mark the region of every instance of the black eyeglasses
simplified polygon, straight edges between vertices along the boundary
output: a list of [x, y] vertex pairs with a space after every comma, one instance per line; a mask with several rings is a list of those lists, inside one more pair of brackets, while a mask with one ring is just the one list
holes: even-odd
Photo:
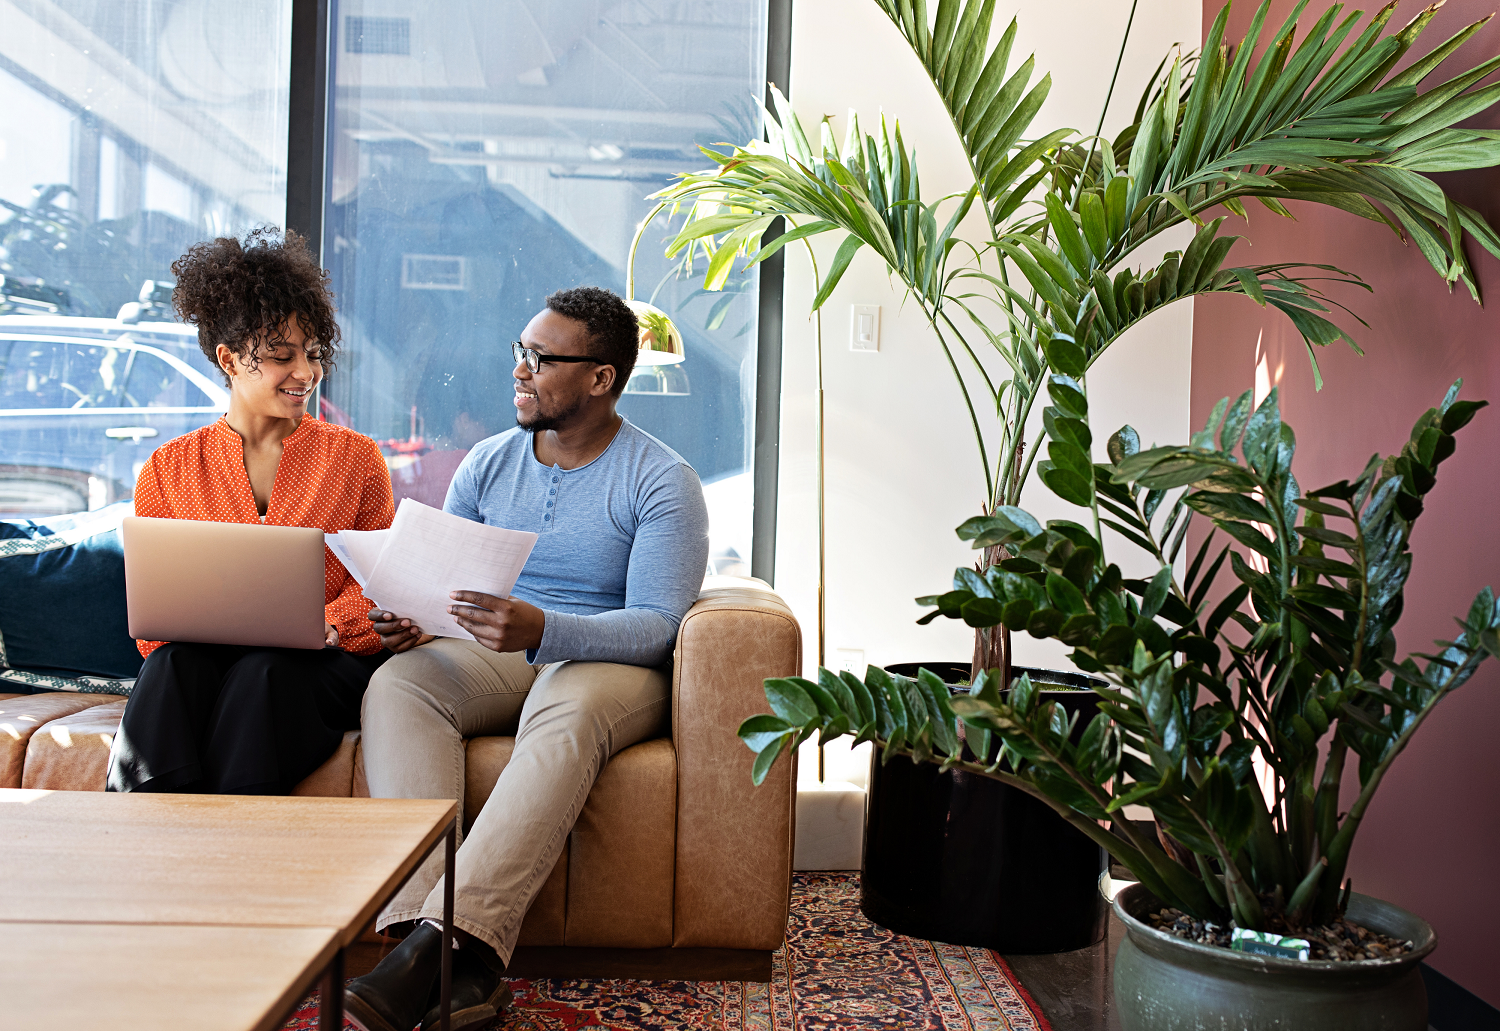
[[524, 363], [531, 373], [535, 373], [539, 371], [542, 362], [565, 362], [570, 363], [589, 362], [599, 364], [608, 364], [597, 358], [585, 356], [555, 355], [538, 352], [534, 349], [525, 347], [521, 342], [516, 341], [512, 343], [512, 351], [514, 360], [517, 364]]

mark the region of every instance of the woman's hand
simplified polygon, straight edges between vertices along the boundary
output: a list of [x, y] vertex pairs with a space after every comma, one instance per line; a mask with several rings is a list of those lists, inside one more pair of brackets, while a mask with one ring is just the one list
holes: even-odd
[[545, 612], [537, 607], [516, 599], [499, 598], [478, 592], [454, 591], [449, 597], [462, 604], [450, 605], [449, 610], [461, 627], [471, 633], [479, 643], [496, 652], [510, 652], [539, 648], [545, 627]]
[[325, 645], [328, 647], [338, 647], [339, 643], [339, 634], [337, 628], [331, 624], [325, 622]]
[[394, 653], [403, 652], [434, 639], [434, 635], [424, 635], [419, 627], [412, 625], [411, 619], [400, 619], [392, 613], [378, 609], [372, 609], [367, 616], [372, 622], [383, 646]]

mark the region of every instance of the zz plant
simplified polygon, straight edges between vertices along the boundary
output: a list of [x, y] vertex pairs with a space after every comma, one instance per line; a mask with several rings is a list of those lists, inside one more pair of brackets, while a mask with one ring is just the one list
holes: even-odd
[[[1106, 523], [1161, 564], [1151, 580], [1129, 580], [1106, 557], [1098, 534], [1065, 519], [1042, 524], [1021, 508], [1006, 505], [960, 526], [959, 535], [1003, 556], [986, 570], [956, 569], [952, 591], [917, 600], [936, 607], [922, 619], [957, 618], [976, 628], [1004, 627], [1071, 644], [1073, 663], [1102, 677], [1097, 715], [1085, 726], [1023, 675], [1006, 689], [998, 669], [983, 672], [959, 695], [926, 669], [914, 681], [870, 667], [863, 677], [821, 669], [817, 682], [789, 677], [764, 684], [772, 711], [746, 719], [738, 734], [754, 752], [757, 783], [782, 751], [817, 733], [821, 742], [843, 735], [877, 743], [883, 762], [897, 756], [985, 775], [1040, 798], [1119, 860], [1161, 900], [1201, 919], [1265, 930], [1323, 924], [1347, 903], [1346, 865], [1358, 828], [1388, 770], [1438, 703], [1467, 680], [1487, 655], [1500, 655], [1500, 608], [1488, 587], [1475, 598], [1454, 640], [1398, 661], [1394, 634], [1411, 565], [1410, 536], [1441, 463], [1454, 452], [1455, 434], [1486, 402], [1456, 400], [1461, 381], [1419, 419], [1399, 455], [1372, 458], [1357, 476], [1304, 494], [1291, 472], [1296, 436], [1280, 417], [1276, 390], [1254, 409], [1250, 393], [1220, 403], [1188, 445], [1142, 449], [1127, 425], [1108, 440], [1108, 458], [1082, 477]], [[1090, 447], [1087, 400], [1075, 379], [1055, 372], [1048, 379], [1050, 433]], [[1166, 554], [1196, 516], [1212, 525], [1179, 581]], [[1157, 826], [1124, 819], [1124, 806], [1148, 806]], [[1358, 788], [1346, 811], [1339, 801], [1347, 781]]]

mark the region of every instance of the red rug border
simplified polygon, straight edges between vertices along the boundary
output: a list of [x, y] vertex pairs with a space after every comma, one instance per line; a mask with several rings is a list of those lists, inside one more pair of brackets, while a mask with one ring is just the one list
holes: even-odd
[[989, 950], [995, 960], [1010, 983], [1020, 996], [1039, 1025], [1038, 1031], [1054, 1031], [1049, 1021], [1045, 1016], [1041, 1007], [1026, 989], [1023, 983], [1000, 954], [993, 950]]

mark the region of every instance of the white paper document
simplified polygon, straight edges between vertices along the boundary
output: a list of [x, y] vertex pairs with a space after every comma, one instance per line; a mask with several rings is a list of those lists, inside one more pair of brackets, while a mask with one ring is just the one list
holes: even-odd
[[537, 539], [538, 534], [489, 526], [437, 510], [408, 498], [402, 500], [389, 531], [345, 531], [324, 536], [329, 547], [359, 584], [367, 598], [383, 609], [410, 620], [427, 634], [474, 640], [449, 614], [450, 592], [460, 590], [485, 593], [500, 598], [508, 597]]
[[369, 571], [374, 569], [391, 531], [387, 529], [371, 531], [343, 530], [336, 534], [325, 534], [325, 542], [363, 590], [366, 585]]

